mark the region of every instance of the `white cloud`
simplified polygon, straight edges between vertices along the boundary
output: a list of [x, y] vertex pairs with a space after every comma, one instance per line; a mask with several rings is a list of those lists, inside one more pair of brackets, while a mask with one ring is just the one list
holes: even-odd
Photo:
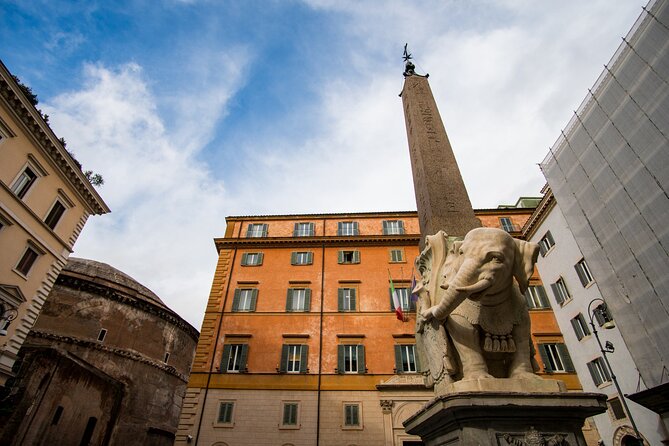
[[[206, 143], [217, 120], [224, 114], [226, 101], [239, 86], [240, 80], [238, 69], [227, 65], [227, 59], [221, 58], [214, 66], [222, 76], [202, 79], [199, 92], [184, 88], [189, 100], [174, 98], [177, 103], [188, 103], [193, 116], [179, 118], [180, 127], [166, 128], [157, 112], [156, 100], [149, 89], [141, 68], [132, 63], [113, 68], [97, 65], [85, 65], [85, 82], [82, 90], [59, 95], [43, 108], [52, 116], [52, 126], [68, 140], [68, 145], [85, 167], [102, 174], [106, 183], [99, 192], [112, 209], [111, 214], [91, 218], [75, 248], [75, 255], [106, 262], [130, 275], [153, 290], [173, 309], [199, 329], [217, 255], [211, 239], [224, 229], [225, 190], [222, 183], [213, 176], [206, 165], [196, 159], [197, 150]], [[183, 141], [197, 141], [188, 146]]]

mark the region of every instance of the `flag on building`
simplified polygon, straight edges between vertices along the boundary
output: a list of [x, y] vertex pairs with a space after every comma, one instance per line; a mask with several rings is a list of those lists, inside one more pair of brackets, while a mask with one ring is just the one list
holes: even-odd
[[414, 275], [413, 277], [413, 272], [412, 270], [412, 274], [411, 293], [411, 299], [413, 302], [417, 302], [418, 300], [418, 296], [414, 291], [416, 287], [416, 279]]
[[399, 321], [405, 321], [402, 309], [401, 301], [398, 293], [394, 286], [391, 275], [389, 270], [390, 291], [392, 298], [396, 316]]

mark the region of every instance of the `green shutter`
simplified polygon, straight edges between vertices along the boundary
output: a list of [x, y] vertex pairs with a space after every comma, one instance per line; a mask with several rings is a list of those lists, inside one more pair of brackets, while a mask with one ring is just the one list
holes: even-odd
[[286, 306], [286, 312], [287, 312], [293, 311], [293, 289], [289, 288], [287, 291]]
[[340, 237], [341, 236], [343, 231], [343, 222], [338, 222], [338, 226], [337, 233]]
[[557, 349], [566, 371], [569, 372], [574, 372], [575, 370], [567, 348], [565, 344], [556, 344]]
[[287, 370], [287, 366], [288, 352], [289, 346], [287, 345], [282, 345], [281, 357], [280, 361], [279, 370], [281, 373], [285, 373]]
[[240, 372], [245, 372], [247, 368], [248, 346], [248, 344], [242, 344], [241, 346], [241, 350], [239, 362], [239, 368]]
[[542, 305], [542, 308], [550, 308], [550, 303], [549, 303], [545, 289], [542, 285], [539, 285], [535, 288], [537, 288], [539, 298]]
[[353, 222], [353, 235], [359, 235], [359, 231], [358, 222]]
[[404, 373], [403, 364], [401, 350], [402, 345], [394, 345], [395, 353], [396, 373]]
[[418, 348], [417, 348], [414, 343], [414, 358], [417, 372], [420, 373], [422, 372], [421, 365], [420, 361], [419, 360]]
[[313, 223], [309, 223], [309, 232], [310, 236], [314, 236], [315, 234], [315, 224]]
[[382, 222], [383, 228], [383, 234], [386, 235], [387, 235], [388, 231], [388, 221], [384, 221]]
[[292, 252], [291, 255], [291, 263], [292, 265], [296, 265], [297, 263], [297, 252]]
[[353, 263], [355, 264], [360, 263], [360, 251], [356, 250], [354, 251], [353, 252]]
[[264, 254], [261, 252], [259, 253], [258, 254], [258, 265], [262, 265], [263, 263]]
[[340, 288], [338, 290], [338, 311], [344, 311], [344, 289]]
[[398, 223], [398, 225], [400, 229], [400, 234], [404, 234], [404, 224], [402, 220], [399, 220]]
[[548, 354], [546, 350], [546, 346], [543, 344], [538, 344], [538, 347], [541, 358], [544, 365], [544, 371], [547, 372], [551, 372], [553, 371], [548, 358]]
[[311, 299], [311, 289], [307, 288], [305, 291], [305, 306], [304, 310], [305, 312], [309, 312], [310, 311]]
[[307, 372], [308, 350], [308, 345], [303, 345], [301, 346], [300, 367], [300, 371], [301, 373], [305, 373]]
[[227, 365], [229, 361], [231, 346], [232, 345], [226, 344], [225, 344], [223, 348], [223, 352], [221, 361], [220, 372], [223, 373], [227, 373]]
[[338, 263], [340, 264], [344, 263], [344, 251], [340, 250], [339, 252], [338, 250]]
[[357, 348], [357, 356], [358, 374], [362, 374], [366, 373], [364, 345], [358, 345]]
[[530, 287], [528, 287], [524, 294], [526, 300], [526, 304], [529, 310], [534, 308], [534, 304], [531, 298], [530, 289]]
[[263, 224], [262, 227], [263, 228], [262, 231], [263, 237], [267, 237], [268, 235], [268, 224]]
[[574, 267], [583, 286], [584, 288], [589, 282], [582, 269], [580, 265], [582, 261], [579, 261]]
[[345, 346], [343, 345], [338, 345], [338, 358], [337, 365], [338, 363], [337, 369], [337, 373], [341, 373], [340, 374], [344, 373], [345, 366], [344, 359], [344, 350]]
[[313, 252], [311, 251], [309, 251], [307, 257], [307, 264], [313, 264]]
[[248, 263], [248, 254], [243, 252], [241, 260], [241, 265], [246, 266]]
[[559, 291], [558, 285], [557, 282], [550, 285], [553, 293], [555, 297], [558, 304], [562, 304], [564, 301]]
[[412, 295], [412, 291], [410, 287], [409, 289], [409, 298], [408, 296], [409, 302], [409, 311], [414, 312], [416, 311], [416, 302], [413, 298]]
[[251, 304], [250, 311], [254, 311], [256, 310], [256, 306], [258, 293], [258, 289], [253, 289], [252, 292], [251, 300]]
[[576, 335], [578, 340], [581, 340], [584, 336], [584, 334], [581, 326], [579, 320], [578, 322], [578, 317], [576, 317], [570, 320], [574, 331]]
[[234, 294], [232, 306], [232, 312], [239, 311], [239, 307], [240, 293], [241, 292], [239, 289], [235, 289]]
[[602, 382], [599, 375], [597, 368], [593, 361], [587, 363], [588, 368], [594, 383], [598, 387]]
[[390, 304], [390, 310], [393, 311], [395, 310], [395, 307], [392, 292], [392, 288], [389, 288]]
[[356, 294], [356, 289], [352, 288], [350, 289], [351, 297], [351, 307], [350, 311], [354, 311], [357, 309]]

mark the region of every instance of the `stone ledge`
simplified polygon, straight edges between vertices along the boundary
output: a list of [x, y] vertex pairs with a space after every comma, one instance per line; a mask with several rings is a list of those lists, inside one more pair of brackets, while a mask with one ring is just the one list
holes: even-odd
[[452, 383], [445, 387], [446, 394], [460, 393], [465, 392], [500, 392], [523, 393], [553, 393], [566, 392], [567, 390], [565, 383], [559, 380], [549, 379], [527, 379], [500, 378], [496, 379], [463, 380]]

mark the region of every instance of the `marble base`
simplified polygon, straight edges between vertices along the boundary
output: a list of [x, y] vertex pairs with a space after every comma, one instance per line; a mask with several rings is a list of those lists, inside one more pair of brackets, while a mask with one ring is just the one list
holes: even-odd
[[[606, 411], [606, 395], [591, 393], [555, 391], [550, 392], [490, 391], [462, 391], [437, 397], [403, 423], [407, 433], [420, 436], [426, 446], [450, 446], [461, 445], [498, 446], [519, 445], [536, 446], [543, 445], [566, 446], [587, 446], [581, 429], [586, 418]], [[471, 386], [497, 386], [501, 380], [481, 380], [453, 384], [455, 388]], [[537, 382], [539, 387], [545, 385]], [[553, 383], [547, 385], [555, 388]]]

